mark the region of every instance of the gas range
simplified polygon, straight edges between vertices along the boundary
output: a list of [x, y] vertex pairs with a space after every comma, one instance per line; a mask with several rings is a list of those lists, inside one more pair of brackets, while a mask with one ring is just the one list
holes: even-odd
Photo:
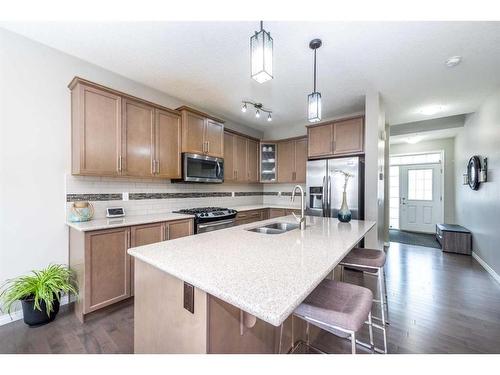
[[237, 211], [232, 209], [217, 207], [203, 207], [199, 208], [184, 209], [174, 212], [183, 214], [194, 215], [195, 217], [195, 233], [201, 233], [226, 228], [234, 225], [236, 215]]

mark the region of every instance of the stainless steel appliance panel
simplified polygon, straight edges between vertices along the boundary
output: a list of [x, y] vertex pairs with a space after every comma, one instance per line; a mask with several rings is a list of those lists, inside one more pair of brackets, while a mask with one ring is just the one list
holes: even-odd
[[326, 216], [327, 211], [326, 202], [326, 194], [327, 160], [315, 160], [307, 162], [306, 187], [306, 214], [313, 216]]
[[234, 226], [236, 220], [232, 219], [227, 219], [229, 220], [216, 221], [205, 223], [200, 223], [196, 225], [196, 234], [204, 233], [222, 229], [227, 228]]
[[183, 181], [188, 182], [201, 182], [222, 183], [224, 178], [224, 164], [223, 159], [209, 156], [187, 153], [183, 153]]

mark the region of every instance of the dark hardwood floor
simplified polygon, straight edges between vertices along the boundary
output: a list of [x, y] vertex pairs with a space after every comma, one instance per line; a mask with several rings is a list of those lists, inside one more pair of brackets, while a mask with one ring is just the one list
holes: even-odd
[[[389, 353], [500, 353], [500, 287], [472, 257], [462, 255], [443, 253], [437, 249], [391, 243], [386, 267], [391, 323], [387, 330]], [[29, 328], [19, 321], [0, 327], [0, 353], [133, 353], [133, 305], [131, 300], [123, 304], [92, 315], [83, 325], [79, 323], [67, 306], [63, 306], [57, 319], [51, 324], [36, 328]], [[334, 353], [350, 353], [350, 344], [322, 331], [314, 344], [326, 351]], [[360, 273], [346, 271], [346, 280], [372, 287], [375, 280]], [[374, 307], [374, 315], [379, 312]], [[381, 344], [379, 334], [377, 344]], [[367, 352], [360, 348], [358, 352]]]

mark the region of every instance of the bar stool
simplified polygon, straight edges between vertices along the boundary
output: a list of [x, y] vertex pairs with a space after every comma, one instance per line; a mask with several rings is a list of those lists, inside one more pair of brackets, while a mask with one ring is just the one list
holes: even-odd
[[[310, 348], [319, 352], [324, 353], [323, 351], [309, 344], [309, 324], [312, 324], [337, 336], [344, 338], [350, 338], [352, 354], [356, 354], [356, 343], [372, 349], [374, 349], [371, 313], [373, 294], [369, 289], [355, 285], [332, 280], [325, 279], [319, 285], [295, 310], [293, 314], [298, 317], [306, 321], [306, 345]], [[370, 339], [370, 344], [364, 343], [356, 339], [356, 334], [364, 324], [368, 324]], [[292, 352], [302, 341], [293, 344]]]
[[384, 268], [386, 260], [386, 256], [384, 251], [364, 248], [353, 248], [349, 253], [339, 264], [341, 267], [341, 281], [344, 281], [344, 268], [347, 267], [361, 271], [365, 274], [372, 275], [377, 277], [380, 299], [374, 299], [373, 302], [380, 303], [381, 317], [372, 316], [373, 319], [381, 321], [382, 325], [373, 324], [374, 327], [382, 330], [384, 339], [384, 352], [387, 353], [386, 325], [389, 324], [389, 311], [387, 301], [387, 291]]

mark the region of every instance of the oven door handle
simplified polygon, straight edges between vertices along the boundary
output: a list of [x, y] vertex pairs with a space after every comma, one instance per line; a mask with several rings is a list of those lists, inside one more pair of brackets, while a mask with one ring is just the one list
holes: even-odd
[[211, 227], [228, 224], [236, 222], [235, 221], [235, 219], [230, 219], [226, 220], [218, 221], [214, 222], [205, 224], [199, 224], [197, 225], [198, 229], [202, 229], [204, 228]]

